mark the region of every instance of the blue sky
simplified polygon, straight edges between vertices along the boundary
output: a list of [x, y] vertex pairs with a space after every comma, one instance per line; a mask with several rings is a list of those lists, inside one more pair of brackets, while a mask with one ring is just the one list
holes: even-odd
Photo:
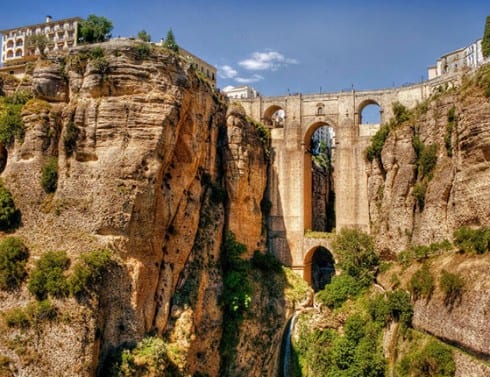
[[427, 77], [427, 67], [444, 53], [464, 46], [482, 36], [486, 16], [490, 14], [490, 0], [444, 1], [397, 0], [387, 1], [270, 0], [229, 1], [185, 0], [132, 0], [52, 1], [25, 0], [4, 2], [0, 15], [0, 29], [42, 22], [47, 14], [56, 19], [93, 14], [108, 17], [114, 23], [113, 36], [131, 36], [144, 29], [151, 34], [153, 41], [158, 41], [172, 27], [178, 44], [206, 60], [219, 68], [218, 87], [250, 83], [264, 95], [281, 95], [298, 92], [305, 93], [331, 92], [349, 88], [364, 89], [386, 88], [419, 81]]

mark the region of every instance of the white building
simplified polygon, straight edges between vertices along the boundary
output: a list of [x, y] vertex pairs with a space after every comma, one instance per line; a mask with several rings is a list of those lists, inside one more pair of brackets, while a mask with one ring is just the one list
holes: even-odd
[[244, 85], [246, 86], [232, 87], [228, 87], [223, 89], [223, 91], [229, 98], [242, 99], [251, 98], [255, 98], [259, 96], [259, 94], [254, 88]]
[[45, 35], [47, 38], [47, 46], [44, 53], [63, 51], [68, 50], [69, 48], [77, 45], [78, 35], [78, 25], [82, 19], [78, 17], [53, 21], [51, 16], [47, 16], [44, 23], [37, 24], [9, 29], [1, 30], [2, 38], [1, 59], [2, 65], [9, 64], [17, 64], [31, 59], [35, 56], [40, 54], [39, 50], [28, 44], [28, 40], [31, 35]]
[[479, 67], [486, 60], [483, 58], [481, 44], [483, 39], [479, 39], [465, 47], [448, 53], [442, 56], [437, 60], [436, 65], [428, 68], [428, 79], [430, 80], [444, 75], [458, 72], [465, 68], [469, 68], [471, 69]]

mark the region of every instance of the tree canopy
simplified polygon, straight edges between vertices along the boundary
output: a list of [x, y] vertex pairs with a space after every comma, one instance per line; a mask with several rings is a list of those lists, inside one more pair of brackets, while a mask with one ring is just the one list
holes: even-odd
[[490, 55], [490, 16], [487, 16], [486, 21], [486, 23], [483, 37], [482, 42], [482, 53], [484, 57], [489, 57]]
[[175, 39], [172, 29], [169, 29], [163, 46], [175, 52], [177, 52], [179, 51], [179, 47], [176, 42]]
[[111, 21], [104, 17], [98, 16], [92, 14], [87, 17], [87, 19], [81, 22], [79, 26], [79, 41], [83, 42], [90, 43], [102, 42], [108, 40], [111, 36], [111, 32], [113, 28], [113, 25]]
[[143, 29], [144, 30], [139, 31], [137, 35], [137, 38], [145, 42], [150, 42], [151, 40], [151, 35], [149, 34]]

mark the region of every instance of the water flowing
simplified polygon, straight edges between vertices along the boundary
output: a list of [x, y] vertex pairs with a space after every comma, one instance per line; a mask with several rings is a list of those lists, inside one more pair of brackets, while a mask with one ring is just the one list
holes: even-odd
[[291, 355], [292, 351], [291, 338], [297, 316], [297, 313], [291, 317], [284, 335], [283, 347], [282, 370], [282, 377], [291, 377], [290, 373]]

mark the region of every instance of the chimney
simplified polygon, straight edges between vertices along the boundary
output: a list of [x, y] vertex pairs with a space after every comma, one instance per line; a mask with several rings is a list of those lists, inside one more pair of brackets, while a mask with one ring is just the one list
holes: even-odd
[[52, 20], [52, 16], [48, 15], [46, 17], [46, 23], [50, 23]]

